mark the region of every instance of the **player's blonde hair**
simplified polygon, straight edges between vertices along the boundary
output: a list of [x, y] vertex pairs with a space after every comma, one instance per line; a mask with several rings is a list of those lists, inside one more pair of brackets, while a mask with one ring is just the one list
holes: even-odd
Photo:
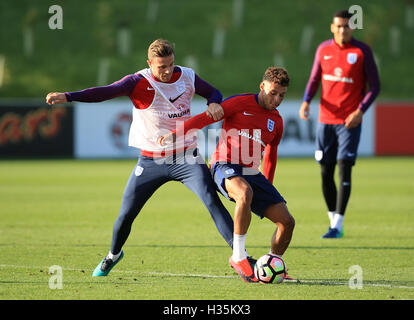
[[150, 61], [155, 57], [166, 57], [171, 55], [174, 54], [174, 47], [171, 43], [164, 39], [158, 39], [151, 43], [148, 49], [148, 58]]
[[286, 69], [281, 67], [269, 67], [265, 72], [264, 76], [263, 77], [263, 81], [267, 80], [268, 81], [273, 82], [286, 87], [289, 85], [290, 79], [288, 73]]

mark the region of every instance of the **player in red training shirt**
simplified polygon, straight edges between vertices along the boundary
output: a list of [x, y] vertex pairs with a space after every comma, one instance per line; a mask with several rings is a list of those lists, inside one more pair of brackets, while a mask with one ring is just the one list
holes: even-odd
[[[291, 240], [295, 223], [294, 219], [289, 212], [284, 199], [273, 185], [273, 181], [277, 159], [277, 149], [283, 133], [283, 122], [279, 113], [276, 109], [283, 100], [289, 83], [289, 76], [285, 69], [276, 67], [270, 67], [265, 71], [259, 94], [243, 94], [230, 97], [221, 103], [224, 112], [221, 136], [216, 149], [210, 161], [212, 174], [219, 191], [227, 198], [236, 203], [234, 214], [233, 254], [229, 259], [229, 263], [238, 273], [245, 282], [257, 282], [252, 267], [249, 263], [245, 248], [246, 235], [251, 221], [251, 211], [261, 218], [265, 217], [275, 223], [277, 227], [271, 239], [271, 253], [280, 257], [284, 254]], [[161, 145], [168, 141], [174, 140], [181, 135], [186, 135], [189, 131], [199, 129], [215, 122], [204, 113], [185, 121], [184, 125], [159, 139]], [[259, 170], [260, 163], [263, 159], [263, 175]]]
[[[352, 30], [348, 24], [351, 16], [346, 9], [335, 14], [331, 25], [332, 39], [322, 42], [317, 49], [313, 66], [299, 114], [302, 119], [308, 120], [310, 109], [309, 103], [316, 93], [321, 81], [322, 85], [319, 118], [319, 123], [317, 133], [315, 157], [316, 161], [320, 163], [322, 180], [322, 189], [325, 201], [327, 205], [330, 224], [328, 231], [322, 238], [343, 238], [343, 223], [346, 207], [351, 193], [351, 171], [356, 160], [361, 131], [362, 117], [379, 93], [380, 85], [377, 68], [371, 50], [368, 45], [352, 38]], [[337, 190], [334, 178], [336, 164], [339, 169], [339, 190]], [[367, 82], [369, 86], [369, 91], [365, 91]]]

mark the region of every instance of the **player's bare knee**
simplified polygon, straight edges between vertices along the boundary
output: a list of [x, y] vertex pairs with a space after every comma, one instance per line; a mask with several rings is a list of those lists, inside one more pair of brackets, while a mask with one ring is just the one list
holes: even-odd
[[283, 216], [282, 216], [278, 222], [278, 223], [282, 225], [285, 230], [289, 231], [293, 231], [293, 230], [295, 226], [295, 220], [291, 214], [290, 214], [287, 210]]
[[295, 226], [295, 220], [292, 215], [289, 214], [286, 218], [284, 224], [285, 228], [287, 228], [289, 230], [293, 231], [293, 230]]
[[237, 204], [244, 205], [249, 205], [250, 207], [253, 197], [253, 192], [252, 188], [248, 185], [243, 185], [238, 188], [237, 192], [235, 192], [231, 194], [231, 198], [233, 198]]
[[250, 207], [253, 197], [253, 192], [252, 188], [248, 185], [242, 189], [242, 190], [239, 197], [239, 202], [244, 203], [242, 204], [249, 205]]

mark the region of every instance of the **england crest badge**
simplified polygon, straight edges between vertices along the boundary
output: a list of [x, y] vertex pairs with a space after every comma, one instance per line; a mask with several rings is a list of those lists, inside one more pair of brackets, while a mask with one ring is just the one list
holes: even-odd
[[268, 118], [267, 127], [270, 133], [271, 132], [274, 130], [274, 124], [275, 124], [273, 120], [269, 119]]
[[355, 53], [348, 53], [347, 56], [347, 62], [350, 64], [355, 64], [357, 60], [357, 54]]
[[143, 173], [144, 169], [144, 168], [138, 165], [137, 164], [135, 171], [135, 175], [138, 176], [139, 176]]

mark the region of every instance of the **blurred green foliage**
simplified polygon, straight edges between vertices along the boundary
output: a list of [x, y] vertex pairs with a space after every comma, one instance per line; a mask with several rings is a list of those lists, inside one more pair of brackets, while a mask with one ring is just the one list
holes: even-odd
[[[275, 56], [281, 57], [291, 76], [288, 98], [301, 98], [310, 72], [316, 48], [319, 43], [331, 37], [330, 28], [333, 13], [339, 9], [345, 9], [357, 3], [363, 10], [363, 30], [355, 30], [354, 37], [372, 46], [379, 67], [382, 84], [380, 99], [412, 99], [413, 95], [414, 45], [412, 15], [414, 4], [412, 0], [389, 1], [385, 0], [369, 1], [326, 0], [320, 1], [299, 0], [281, 1], [259, 0], [245, 0], [241, 26], [234, 23], [234, 0], [120, 0], [116, 1], [102, 0], [57, 0], [53, 1], [41, 0], [2, 0], [0, 4], [0, 54], [5, 60], [0, 97], [43, 97], [49, 91], [73, 91], [96, 86], [100, 61], [104, 58], [109, 62], [107, 84], [116, 81], [126, 75], [146, 67], [146, 55], [148, 46], [155, 38], [166, 38], [176, 44], [176, 64], [185, 65], [189, 55], [197, 62], [197, 74], [221, 90], [224, 96], [245, 92], [256, 92], [264, 70], [275, 63]], [[52, 14], [48, 13], [49, 6], [59, 4], [63, 10], [63, 30], [49, 30], [48, 22]], [[126, 27], [131, 31], [131, 51], [125, 57], [119, 53], [117, 38], [119, 30]], [[212, 50], [214, 35], [218, 28], [226, 31], [224, 51], [222, 57], [215, 57]], [[24, 55], [24, 30], [32, 30], [33, 40], [33, 55]], [[392, 54], [390, 36], [392, 28], [398, 30], [401, 47], [400, 53]], [[301, 43], [305, 26], [310, 26], [313, 30], [308, 50], [301, 52]], [[153, 21], [150, 14], [151, 7], [156, 9]]]

